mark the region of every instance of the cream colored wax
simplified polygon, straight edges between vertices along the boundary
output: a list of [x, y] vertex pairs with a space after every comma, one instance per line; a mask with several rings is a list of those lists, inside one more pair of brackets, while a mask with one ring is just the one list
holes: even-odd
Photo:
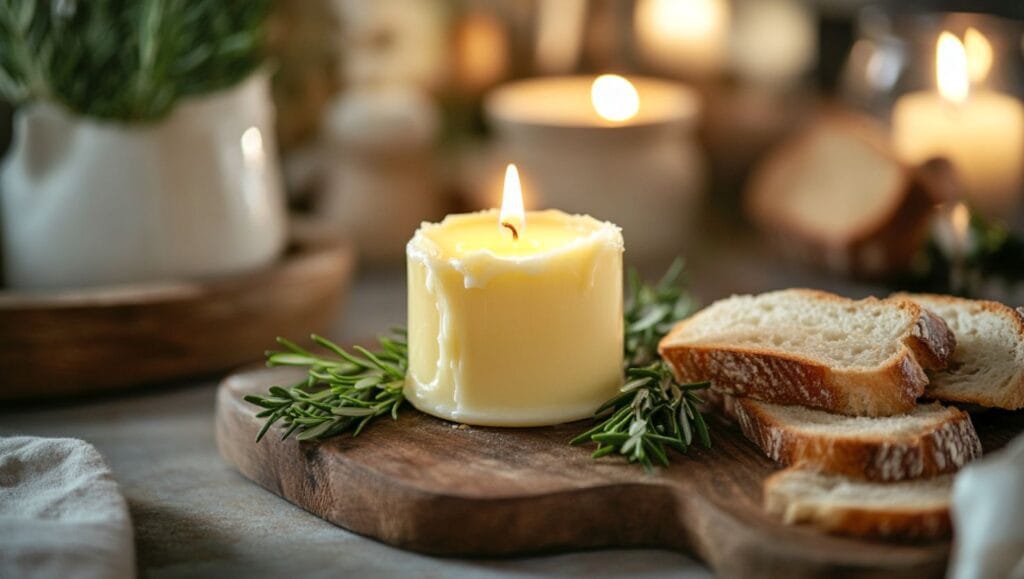
[[494, 210], [471, 214], [451, 215], [438, 224], [424, 223], [407, 246], [409, 316], [408, 320], [410, 365], [405, 394], [418, 410], [446, 419], [470, 424], [499, 426], [532, 426], [553, 424], [586, 418], [617, 392], [622, 380], [622, 234], [616, 225], [553, 210], [527, 213], [517, 240], [499, 224], [499, 213]]

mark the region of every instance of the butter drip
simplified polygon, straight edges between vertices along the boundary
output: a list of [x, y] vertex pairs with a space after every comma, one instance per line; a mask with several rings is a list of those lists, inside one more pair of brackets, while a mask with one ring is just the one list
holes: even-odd
[[504, 262], [524, 272], [539, 274], [547, 268], [546, 262], [551, 258], [593, 244], [605, 244], [620, 251], [624, 248], [620, 229], [613, 224], [599, 221], [587, 215], [569, 215], [556, 210], [530, 212], [518, 240], [514, 240], [509, 232], [500, 227], [498, 210], [488, 210], [470, 214], [450, 215], [439, 224], [423, 223], [407, 247], [408, 259], [437, 260], [445, 261], [463, 274], [466, 288], [483, 288], [494, 274], [501, 270], [493, 267], [495, 261]]

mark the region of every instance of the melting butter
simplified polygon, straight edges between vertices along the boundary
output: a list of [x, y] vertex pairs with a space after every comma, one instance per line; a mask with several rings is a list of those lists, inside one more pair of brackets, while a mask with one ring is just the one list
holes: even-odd
[[501, 426], [530, 426], [559, 423], [587, 417], [621, 385], [622, 322], [622, 236], [618, 227], [592, 218], [555, 211], [529, 212], [518, 241], [499, 226], [497, 210], [470, 214], [449, 216], [439, 224], [424, 223], [407, 246], [410, 368], [405, 394], [418, 409], [446, 419], [475, 424]]

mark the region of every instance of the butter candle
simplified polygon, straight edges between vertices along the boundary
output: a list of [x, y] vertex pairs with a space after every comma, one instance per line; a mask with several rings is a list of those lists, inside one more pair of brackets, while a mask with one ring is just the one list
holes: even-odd
[[440, 224], [423, 223], [407, 246], [409, 370], [405, 389], [408, 400], [422, 412], [457, 422], [494, 426], [533, 426], [555, 424], [585, 418], [616, 393], [622, 379], [623, 322], [622, 317], [622, 234], [617, 226], [582, 215], [569, 215], [557, 210], [523, 212], [515, 168], [509, 166], [503, 209], [448, 216]]

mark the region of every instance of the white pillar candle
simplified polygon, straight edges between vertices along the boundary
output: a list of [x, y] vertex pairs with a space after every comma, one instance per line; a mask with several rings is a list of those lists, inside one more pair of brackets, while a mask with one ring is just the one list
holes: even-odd
[[687, 76], [706, 76], [718, 73], [724, 68], [728, 54], [728, 37], [730, 18], [729, 4], [724, 0], [639, 0], [636, 5], [635, 20], [635, 32], [638, 51], [643, 59], [652, 66], [662, 71]]
[[622, 379], [623, 322], [622, 317], [622, 237], [618, 227], [583, 215], [570, 215], [554, 210], [524, 213], [511, 170], [502, 210], [448, 216], [439, 224], [424, 223], [407, 246], [410, 362], [405, 395], [420, 411], [453, 421], [489, 426], [532, 426], [553, 424], [586, 418], [616, 393]]
[[524, 174], [537, 189], [537, 202], [575, 212], [586, 212], [600, 219], [615, 219], [630, 241], [630, 255], [636, 259], [661, 259], [681, 253], [704, 183], [704, 160], [694, 136], [700, 105], [695, 91], [680, 83], [644, 78], [604, 75], [537, 78], [506, 84], [492, 92], [485, 101], [485, 109], [496, 130], [500, 151], [522, 166]]
[[1022, 165], [1024, 161], [1024, 108], [1019, 100], [1009, 95], [989, 90], [982, 90], [971, 93], [968, 78], [969, 62], [962, 44], [955, 36], [944, 32], [939, 41], [936, 61], [939, 92], [924, 91], [908, 94], [898, 99], [893, 112], [892, 122], [895, 145], [899, 153], [909, 162], [918, 163], [936, 156], [944, 156], [952, 162], [962, 177], [970, 203], [987, 215], [1004, 217], [1017, 208], [1022, 182]]

